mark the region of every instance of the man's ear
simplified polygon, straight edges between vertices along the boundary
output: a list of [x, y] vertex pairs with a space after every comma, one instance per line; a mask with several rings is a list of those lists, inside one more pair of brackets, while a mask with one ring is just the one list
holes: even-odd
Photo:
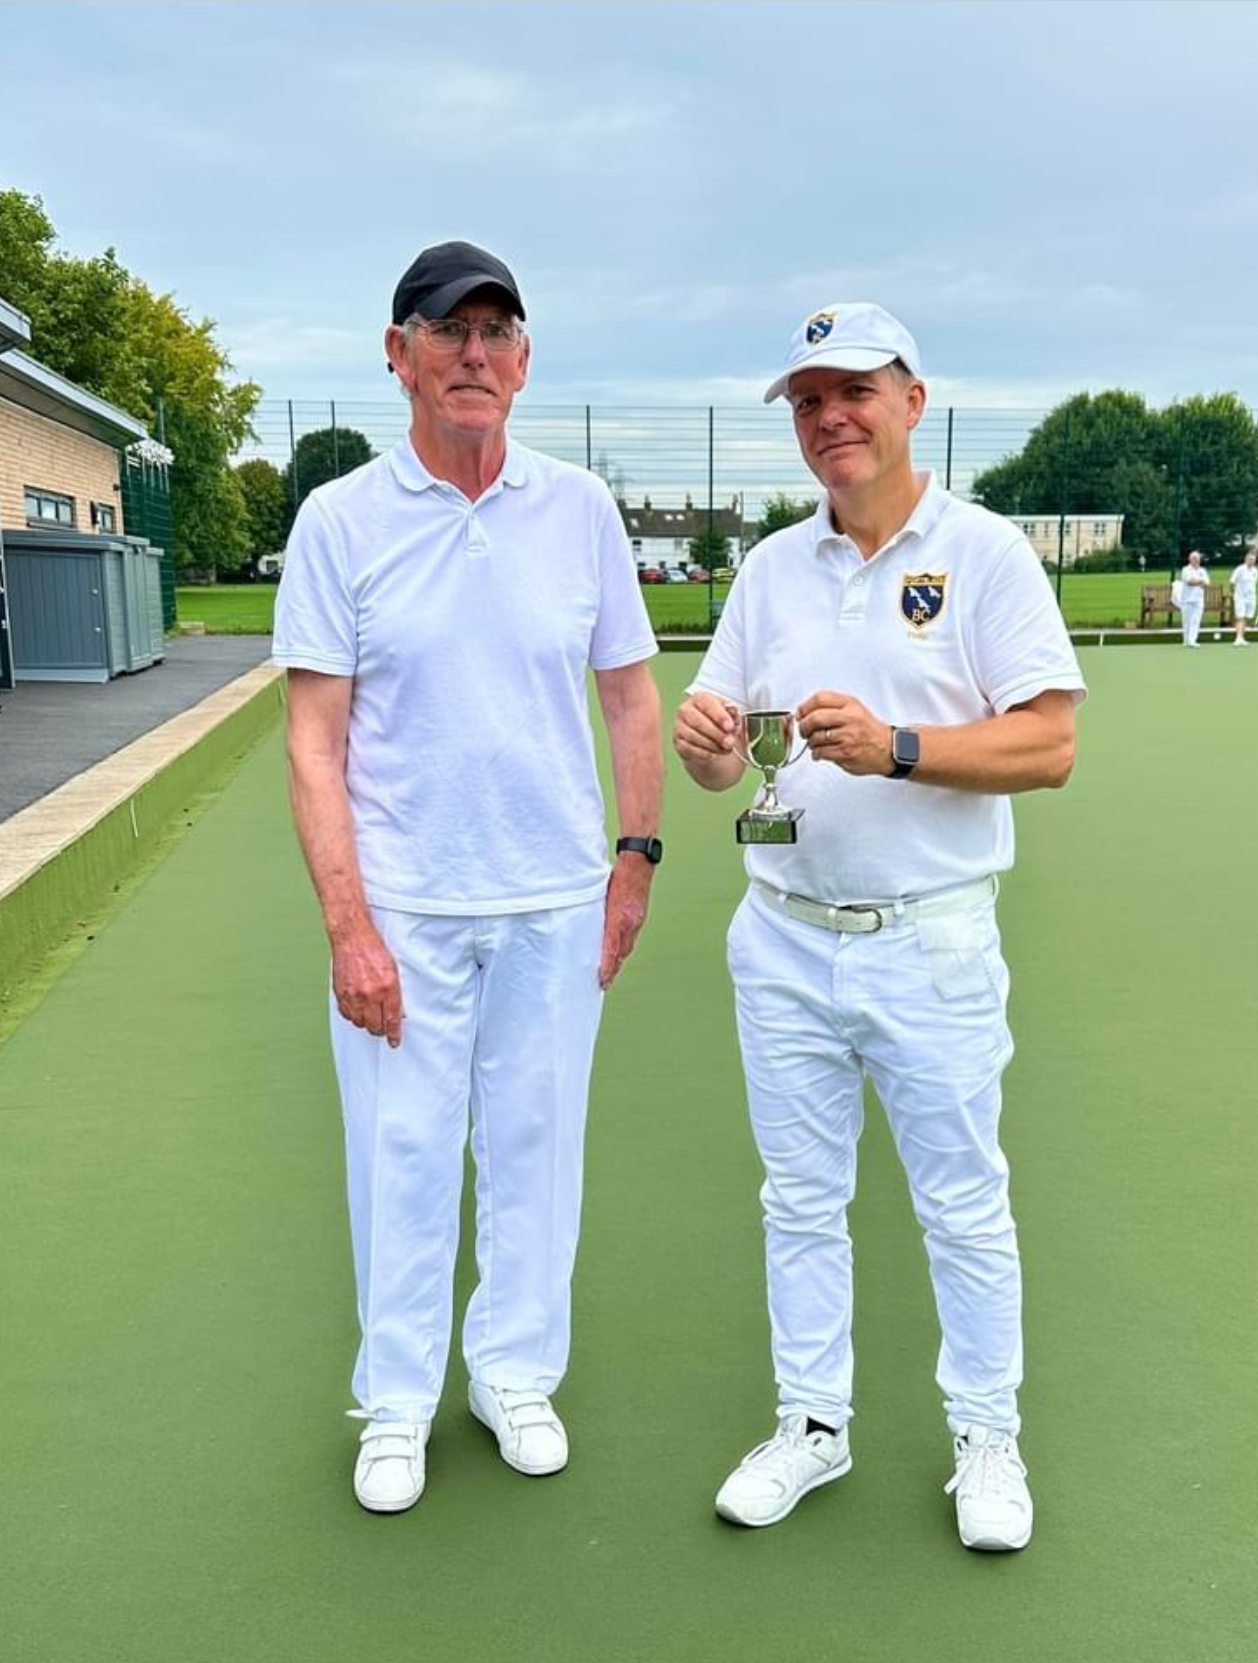
[[406, 332], [399, 326], [391, 325], [385, 329], [384, 344], [386, 356], [389, 366], [407, 393], [413, 392], [408, 359]]

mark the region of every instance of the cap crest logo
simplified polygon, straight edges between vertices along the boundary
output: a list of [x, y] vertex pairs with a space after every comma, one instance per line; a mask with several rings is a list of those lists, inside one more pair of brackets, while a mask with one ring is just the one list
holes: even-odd
[[819, 312], [811, 317], [807, 322], [805, 329], [806, 340], [809, 345], [817, 344], [826, 339], [833, 330], [836, 314], [832, 312]]

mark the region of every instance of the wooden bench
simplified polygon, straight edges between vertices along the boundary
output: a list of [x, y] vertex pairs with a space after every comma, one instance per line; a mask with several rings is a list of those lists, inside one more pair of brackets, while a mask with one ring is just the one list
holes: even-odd
[[[1179, 612], [1171, 605], [1171, 583], [1155, 585], [1142, 585], [1141, 593], [1140, 627], [1178, 627], [1180, 620]], [[1217, 627], [1230, 627], [1234, 623], [1232, 591], [1229, 584], [1211, 583], [1206, 587], [1203, 625], [1211, 614], [1217, 614]]]

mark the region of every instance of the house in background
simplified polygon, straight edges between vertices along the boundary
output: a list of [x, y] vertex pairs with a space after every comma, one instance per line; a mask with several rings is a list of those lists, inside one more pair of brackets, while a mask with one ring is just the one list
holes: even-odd
[[1040, 559], [1047, 564], [1056, 565], [1060, 546], [1063, 567], [1072, 566], [1078, 558], [1090, 554], [1113, 550], [1121, 545], [1124, 516], [1120, 514], [1065, 515], [1064, 522], [1060, 515], [1049, 514], [1017, 515], [1007, 516], [1028, 538]]
[[26, 679], [103, 681], [122, 671], [142, 668], [164, 656], [161, 549], [127, 533], [123, 503], [142, 463], [126, 455], [131, 446], [143, 454], [153, 445], [143, 424], [123, 410], [79, 387], [19, 349], [30, 342], [29, 319], [0, 299], [0, 689]]
[[709, 509], [695, 505], [688, 493], [682, 508], [656, 508], [648, 494], [639, 508], [618, 497], [617, 502], [638, 570], [652, 568], [684, 569], [691, 563], [690, 540], [706, 535], [710, 524], [714, 533], [728, 540], [728, 564], [736, 568], [746, 548], [742, 500], [740, 495], [732, 496], [729, 507]]

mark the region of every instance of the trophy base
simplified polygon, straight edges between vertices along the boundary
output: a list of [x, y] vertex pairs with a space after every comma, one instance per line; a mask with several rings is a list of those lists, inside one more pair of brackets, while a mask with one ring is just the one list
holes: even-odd
[[736, 820], [736, 838], [739, 845], [756, 844], [770, 844], [777, 845], [794, 844], [798, 841], [797, 825], [804, 811], [797, 808], [770, 815], [752, 810], [745, 810]]

